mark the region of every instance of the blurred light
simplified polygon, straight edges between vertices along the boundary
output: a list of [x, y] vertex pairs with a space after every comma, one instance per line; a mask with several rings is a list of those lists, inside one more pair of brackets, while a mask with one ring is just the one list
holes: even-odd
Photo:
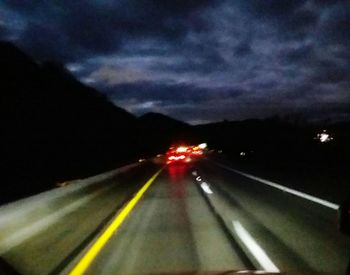
[[192, 174], [194, 176], [198, 176], [198, 175], [197, 171], [193, 171]]
[[205, 193], [209, 194], [213, 194], [213, 193], [209, 186], [206, 182], [202, 182], [201, 185], [201, 187]]
[[244, 152], [240, 152], [240, 156], [245, 156], [247, 154]]
[[192, 154], [195, 155], [202, 155], [203, 153], [203, 151], [201, 150], [195, 150], [197, 151], [193, 151]]
[[139, 159], [138, 162], [144, 162], [146, 160], [144, 159]]
[[207, 143], [202, 143], [197, 146], [201, 149], [203, 149], [207, 148]]
[[187, 166], [185, 165], [169, 165], [168, 168], [169, 173], [171, 181], [172, 182], [182, 182], [183, 178], [186, 176], [186, 172]]
[[200, 176], [197, 176], [196, 178], [196, 182], [197, 180], [198, 182], [202, 180]]
[[185, 155], [175, 156], [171, 155], [173, 156], [169, 156], [168, 159], [171, 160], [182, 160], [186, 158]]
[[177, 152], [186, 152], [188, 148], [184, 146], [181, 146], [177, 148], [176, 151]]
[[323, 132], [322, 133], [318, 133], [316, 137], [314, 139], [318, 140], [322, 143], [326, 143], [332, 141], [333, 139], [333, 138], [329, 133], [328, 135], [327, 130], [323, 130]]
[[325, 142], [329, 140], [329, 135], [324, 133], [323, 132], [320, 136], [320, 140], [321, 142]]

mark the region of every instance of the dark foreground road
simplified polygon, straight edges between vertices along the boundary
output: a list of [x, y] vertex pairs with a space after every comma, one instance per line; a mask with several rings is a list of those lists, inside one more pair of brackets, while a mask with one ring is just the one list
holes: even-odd
[[[270, 186], [232, 171], [209, 160], [187, 164], [167, 165], [152, 181], [148, 180], [162, 168], [161, 164], [144, 164], [104, 178], [99, 178], [76, 189], [73, 184], [60, 188], [59, 194], [48, 192], [36, 198], [17, 202], [0, 208], [0, 253], [2, 258], [22, 274], [70, 274], [78, 274], [82, 265], [86, 274], [128, 274], [199, 271], [251, 270], [309, 272], [325, 272], [343, 274], [350, 257], [350, 240], [337, 232], [337, 211], [333, 208]], [[104, 244], [97, 249], [98, 243], [120, 221]], [[138, 199], [132, 194], [140, 194], [147, 181], [148, 188]], [[134, 207], [126, 210], [134, 202]]]

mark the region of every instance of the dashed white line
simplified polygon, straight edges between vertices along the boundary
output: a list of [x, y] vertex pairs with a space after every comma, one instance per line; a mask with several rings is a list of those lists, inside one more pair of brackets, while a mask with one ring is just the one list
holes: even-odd
[[280, 272], [280, 271], [267, 255], [266, 253], [253, 238], [246, 229], [242, 226], [240, 222], [236, 221], [233, 221], [233, 227], [237, 235], [246, 247], [266, 272]]
[[192, 175], [196, 177], [196, 181], [201, 183], [200, 185], [204, 192], [208, 194], [213, 194], [213, 192], [210, 187], [208, 183], [207, 183], [203, 181], [202, 183], [202, 178], [198, 175], [197, 171], [193, 171], [192, 174]]
[[209, 194], [213, 194], [213, 192], [210, 187], [206, 182], [202, 182], [201, 185], [201, 187], [205, 193]]

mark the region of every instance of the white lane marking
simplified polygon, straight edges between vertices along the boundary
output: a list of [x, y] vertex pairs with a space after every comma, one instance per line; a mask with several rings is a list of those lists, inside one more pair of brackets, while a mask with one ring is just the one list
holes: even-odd
[[[209, 183], [207, 183], [203, 181], [200, 185], [204, 192], [208, 194], [213, 194], [213, 192], [208, 184]], [[196, 180], [197, 182], [201, 182], [202, 180], [203, 179], [199, 176], [198, 175], [197, 171], [193, 171], [192, 174], [194, 176], [196, 176]]]
[[280, 272], [280, 271], [267, 255], [266, 253], [258, 244], [249, 233], [241, 224], [241, 223], [237, 221], [233, 221], [233, 227], [236, 233], [241, 240], [247, 248], [252, 254], [266, 272]]
[[209, 194], [213, 194], [213, 192], [210, 187], [206, 182], [202, 182], [201, 185], [201, 187], [205, 193]]
[[289, 188], [276, 183], [262, 178], [257, 177], [252, 175], [232, 168], [215, 162], [215, 164], [221, 167], [234, 172], [241, 175], [251, 179], [267, 185], [283, 191], [294, 195], [324, 206], [338, 211], [339, 205], [336, 204], [323, 199], [321, 199], [305, 193]]
[[19, 245], [48, 228], [51, 225], [58, 221], [65, 216], [90, 201], [94, 198], [98, 196], [103, 192], [107, 190], [109, 186], [106, 186], [97, 191], [71, 203], [67, 205], [59, 210], [20, 229], [7, 236], [1, 236], [4, 238], [0, 242], [0, 255], [1, 255]]
[[52, 203], [53, 201], [61, 199], [69, 195], [79, 191], [83, 190], [89, 186], [96, 184], [99, 184], [104, 181], [111, 179], [121, 173], [126, 172], [140, 165], [139, 163], [133, 163], [104, 173], [93, 176], [88, 178], [69, 181], [69, 185], [68, 185], [63, 188], [56, 188], [13, 202], [0, 206], [0, 232], [2, 231], [2, 227], [7, 225], [7, 224], [16, 220], [25, 218], [30, 215], [32, 211], [35, 211], [49, 208], [48, 204]]

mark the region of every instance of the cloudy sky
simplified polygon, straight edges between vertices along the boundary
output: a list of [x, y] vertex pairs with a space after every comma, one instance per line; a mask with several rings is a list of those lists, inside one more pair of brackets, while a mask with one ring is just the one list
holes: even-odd
[[226, 120], [238, 120], [255, 117], [261, 118], [274, 115], [301, 114], [311, 120], [350, 120], [350, 1], [330, 0], [157, 0], [98, 0], [94, 1], [68, 0], [35, 1], [13, 0], [1, 0], [0, 5], [0, 39], [11, 40], [38, 60], [54, 60], [64, 63], [70, 71], [82, 81], [97, 88], [104, 93], [116, 104], [138, 115], [151, 111], [160, 112], [191, 123]]

